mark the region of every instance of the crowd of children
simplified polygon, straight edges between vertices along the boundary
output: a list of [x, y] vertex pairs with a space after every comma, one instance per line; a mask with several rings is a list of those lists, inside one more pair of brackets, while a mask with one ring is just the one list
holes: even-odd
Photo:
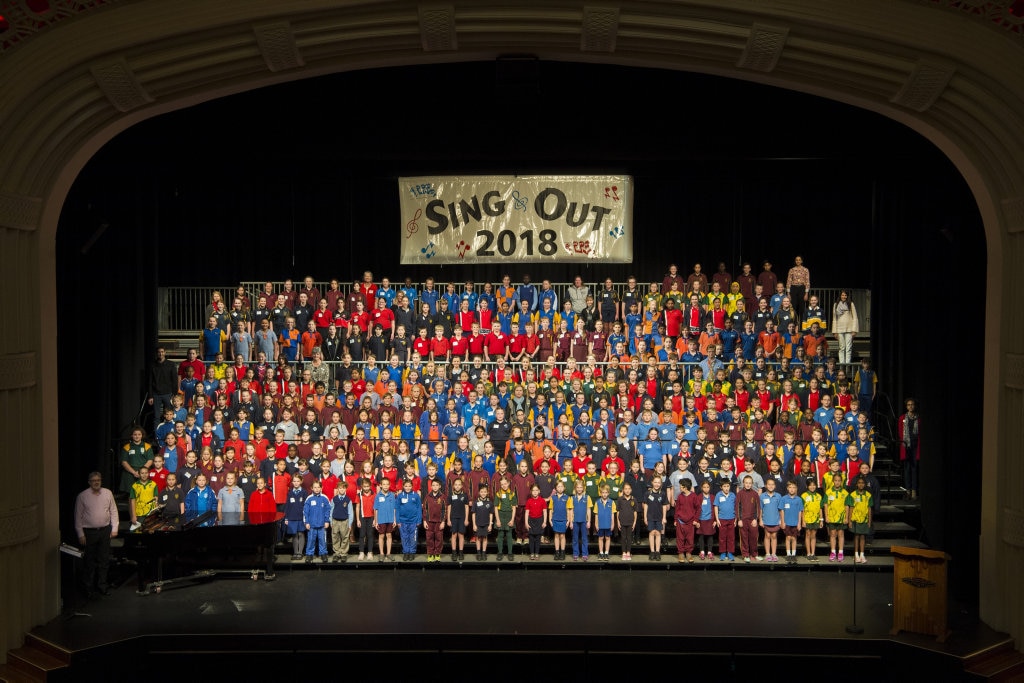
[[634, 547], [646, 544], [650, 561], [660, 561], [666, 535], [675, 539], [678, 562], [735, 561], [737, 536], [742, 561], [777, 562], [780, 531], [787, 563], [801, 555], [814, 563], [818, 530], [828, 527], [829, 561], [844, 562], [845, 531], [853, 532], [855, 560], [860, 564], [879, 499], [871, 411], [878, 380], [865, 359], [855, 368], [828, 355], [828, 319], [814, 294], [776, 279], [768, 262], [756, 277], [747, 263], [735, 281], [722, 263], [709, 279], [697, 265], [687, 279], [672, 266], [662, 281], [641, 289], [633, 277], [619, 290], [608, 280], [592, 290], [578, 277], [560, 302], [549, 282], [474, 286], [448, 287], [376, 284], [369, 272], [345, 292], [335, 280], [322, 295], [308, 277], [302, 286], [236, 292], [230, 305], [215, 295], [199, 349], [179, 365], [179, 388], [155, 428], [156, 451], [139, 427], [121, 452], [122, 490], [130, 494], [133, 523], [170, 499], [184, 517], [215, 509], [220, 517], [256, 510], [284, 512], [283, 538], [291, 538], [294, 560], [347, 562], [355, 543], [358, 560], [396, 561], [395, 533], [405, 562], [415, 559], [425, 537], [427, 562], [462, 561], [468, 537], [479, 561], [487, 560], [490, 539], [500, 562], [519, 554], [538, 561], [547, 545], [554, 560], [589, 561], [591, 540], [596, 540], [598, 562], [609, 562], [617, 538], [621, 561], [631, 561]]

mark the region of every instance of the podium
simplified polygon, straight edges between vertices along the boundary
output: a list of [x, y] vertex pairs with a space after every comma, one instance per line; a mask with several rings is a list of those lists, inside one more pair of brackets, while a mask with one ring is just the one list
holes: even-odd
[[951, 558], [942, 551], [895, 546], [890, 549], [894, 556], [893, 613], [893, 625], [890, 635], [896, 635], [901, 631], [906, 631], [936, 636], [938, 642], [944, 642], [949, 633], [947, 629], [947, 563]]

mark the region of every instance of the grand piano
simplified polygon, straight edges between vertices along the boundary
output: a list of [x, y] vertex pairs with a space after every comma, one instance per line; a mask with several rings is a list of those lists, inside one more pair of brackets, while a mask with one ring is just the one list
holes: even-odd
[[213, 511], [181, 518], [166, 514], [161, 508], [148, 515], [140, 528], [124, 536], [125, 558], [134, 560], [138, 566], [138, 594], [159, 593], [165, 587], [176, 583], [203, 581], [227, 574], [248, 574], [254, 581], [261, 576], [268, 581], [274, 579], [274, 550], [280, 524], [284, 516], [282, 512], [246, 513], [244, 521], [235, 516], [218, 522]]

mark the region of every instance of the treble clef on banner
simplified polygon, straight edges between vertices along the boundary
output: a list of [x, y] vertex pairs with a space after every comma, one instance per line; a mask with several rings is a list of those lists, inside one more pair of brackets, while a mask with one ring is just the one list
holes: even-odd
[[516, 190], [512, 192], [512, 196], [514, 203], [514, 210], [518, 210], [527, 211], [527, 197], [520, 197], [520, 193]]
[[407, 235], [407, 239], [419, 230], [418, 221], [422, 214], [421, 209], [417, 209], [412, 219], [406, 223]]

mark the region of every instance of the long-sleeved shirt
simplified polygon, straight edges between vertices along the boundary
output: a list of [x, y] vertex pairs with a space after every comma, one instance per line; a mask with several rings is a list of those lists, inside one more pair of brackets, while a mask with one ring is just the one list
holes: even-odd
[[118, 524], [118, 512], [113, 495], [109, 489], [102, 488], [96, 493], [90, 488], [80, 493], [76, 499], [74, 523], [76, 534], [82, 537], [85, 528], [101, 528], [109, 525], [116, 529]]

